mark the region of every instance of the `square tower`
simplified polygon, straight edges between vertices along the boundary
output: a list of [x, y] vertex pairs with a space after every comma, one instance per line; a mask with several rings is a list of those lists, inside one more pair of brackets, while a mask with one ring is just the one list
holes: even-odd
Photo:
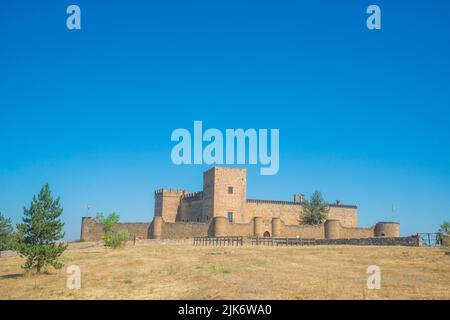
[[248, 223], [246, 215], [246, 169], [217, 167], [214, 167], [204, 172], [203, 179], [203, 214], [208, 215], [211, 220], [214, 217], [226, 217], [230, 222], [237, 223]]
[[176, 221], [179, 214], [180, 208], [180, 204], [182, 196], [189, 193], [187, 190], [163, 189], [159, 189], [155, 191], [155, 197], [154, 216], [161, 216], [165, 222], [169, 222], [172, 223]]

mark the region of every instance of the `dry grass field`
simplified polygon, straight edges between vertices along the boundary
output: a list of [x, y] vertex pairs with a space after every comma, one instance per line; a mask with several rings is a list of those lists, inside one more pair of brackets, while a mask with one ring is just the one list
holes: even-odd
[[[62, 257], [65, 267], [60, 270], [50, 270], [48, 274], [36, 275], [24, 275], [20, 267], [23, 260], [16, 256], [0, 257], [0, 299], [234, 299], [450, 299], [450, 255], [446, 254], [450, 249], [432, 248], [336, 246], [272, 247], [245, 245], [241, 247], [203, 247], [193, 246], [191, 241], [181, 242], [147, 242], [117, 250], [108, 249], [91, 243], [72, 243]], [[74, 264], [82, 269], [82, 287], [79, 291], [66, 289], [66, 267]], [[369, 265], [378, 265], [381, 269], [381, 290], [367, 290], [366, 285], [367, 277], [366, 270]]]

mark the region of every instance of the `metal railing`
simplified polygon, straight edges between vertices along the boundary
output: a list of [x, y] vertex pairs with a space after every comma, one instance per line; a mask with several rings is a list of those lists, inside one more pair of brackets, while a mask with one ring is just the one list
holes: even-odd
[[442, 245], [442, 241], [439, 233], [418, 233], [417, 236], [419, 237], [420, 241], [420, 245], [424, 246], [428, 246], [432, 247], [436, 246], [440, 246]]
[[283, 238], [260, 238], [256, 237], [258, 238], [250, 238], [249, 240], [252, 245], [256, 245], [277, 246], [299, 246], [315, 244], [315, 239], [303, 238], [287, 238], [289, 237]]
[[193, 245], [200, 246], [234, 246], [234, 245], [238, 246], [242, 246], [244, 241], [244, 238], [239, 236], [232, 236], [228, 237], [224, 236], [226, 237], [194, 237], [193, 241]]

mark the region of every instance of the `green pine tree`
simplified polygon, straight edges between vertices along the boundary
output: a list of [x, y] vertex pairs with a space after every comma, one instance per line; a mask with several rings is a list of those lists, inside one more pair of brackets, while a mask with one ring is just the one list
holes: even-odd
[[0, 211], [0, 251], [5, 250], [12, 249], [13, 233], [13, 228], [11, 223], [11, 219], [4, 217], [2, 213]]
[[329, 210], [329, 206], [325, 202], [320, 192], [316, 190], [311, 197], [309, 201], [305, 200], [302, 205], [302, 212], [300, 218], [303, 224], [312, 225], [317, 225], [323, 223], [327, 218]]
[[23, 223], [17, 225], [18, 235], [18, 250], [21, 256], [26, 257], [26, 262], [22, 267], [27, 270], [34, 270], [39, 274], [50, 265], [57, 269], [61, 268], [64, 264], [57, 259], [67, 249], [67, 244], [60, 241], [64, 236], [62, 229], [64, 225], [59, 219], [63, 210], [60, 204], [60, 197], [54, 200], [51, 195], [50, 187], [47, 183], [41, 190], [38, 196], [34, 196], [29, 208], [24, 208], [24, 212]]

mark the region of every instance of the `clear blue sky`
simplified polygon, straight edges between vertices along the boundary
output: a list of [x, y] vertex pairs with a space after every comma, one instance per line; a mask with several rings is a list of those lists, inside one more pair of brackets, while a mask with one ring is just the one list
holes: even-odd
[[[47, 182], [63, 202], [66, 238], [71, 240], [79, 238], [81, 217], [86, 214], [86, 204], [92, 204], [91, 213], [118, 211], [123, 221], [151, 221], [153, 214], [153, 190], [162, 186], [201, 190], [203, 166], [174, 166], [170, 159], [172, 129], [192, 127], [194, 120], [202, 120], [206, 128], [280, 128], [280, 172], [274, 176], [260, 176], [258, 167], [248, 167], [248, 197], [291, 200], [293, 193], [304, 193], [308, 196], [316, 189], [321, 190], [327, 200], [359, 205], [359, 225], [369, 226], [380, 220], [398, 220], [401, 224], [401, 233], [433, 232], [450, 213], [450, 1], [331, 1], [180, 1], [55, 1], [29, 1], [17, 0], [0, 3], [0, 211], [17, 223], [34, 194]], [[80, 5], [82, 13], [82, 31], [69, 31], [66, 27], [66, 7], [71, 4]], [[369, 31], [365, 25], [368, 4], [378, 4], [382, 11], [382, 31]], [[397, 208], [395, 215], [390, 211], [393, 203]]]

